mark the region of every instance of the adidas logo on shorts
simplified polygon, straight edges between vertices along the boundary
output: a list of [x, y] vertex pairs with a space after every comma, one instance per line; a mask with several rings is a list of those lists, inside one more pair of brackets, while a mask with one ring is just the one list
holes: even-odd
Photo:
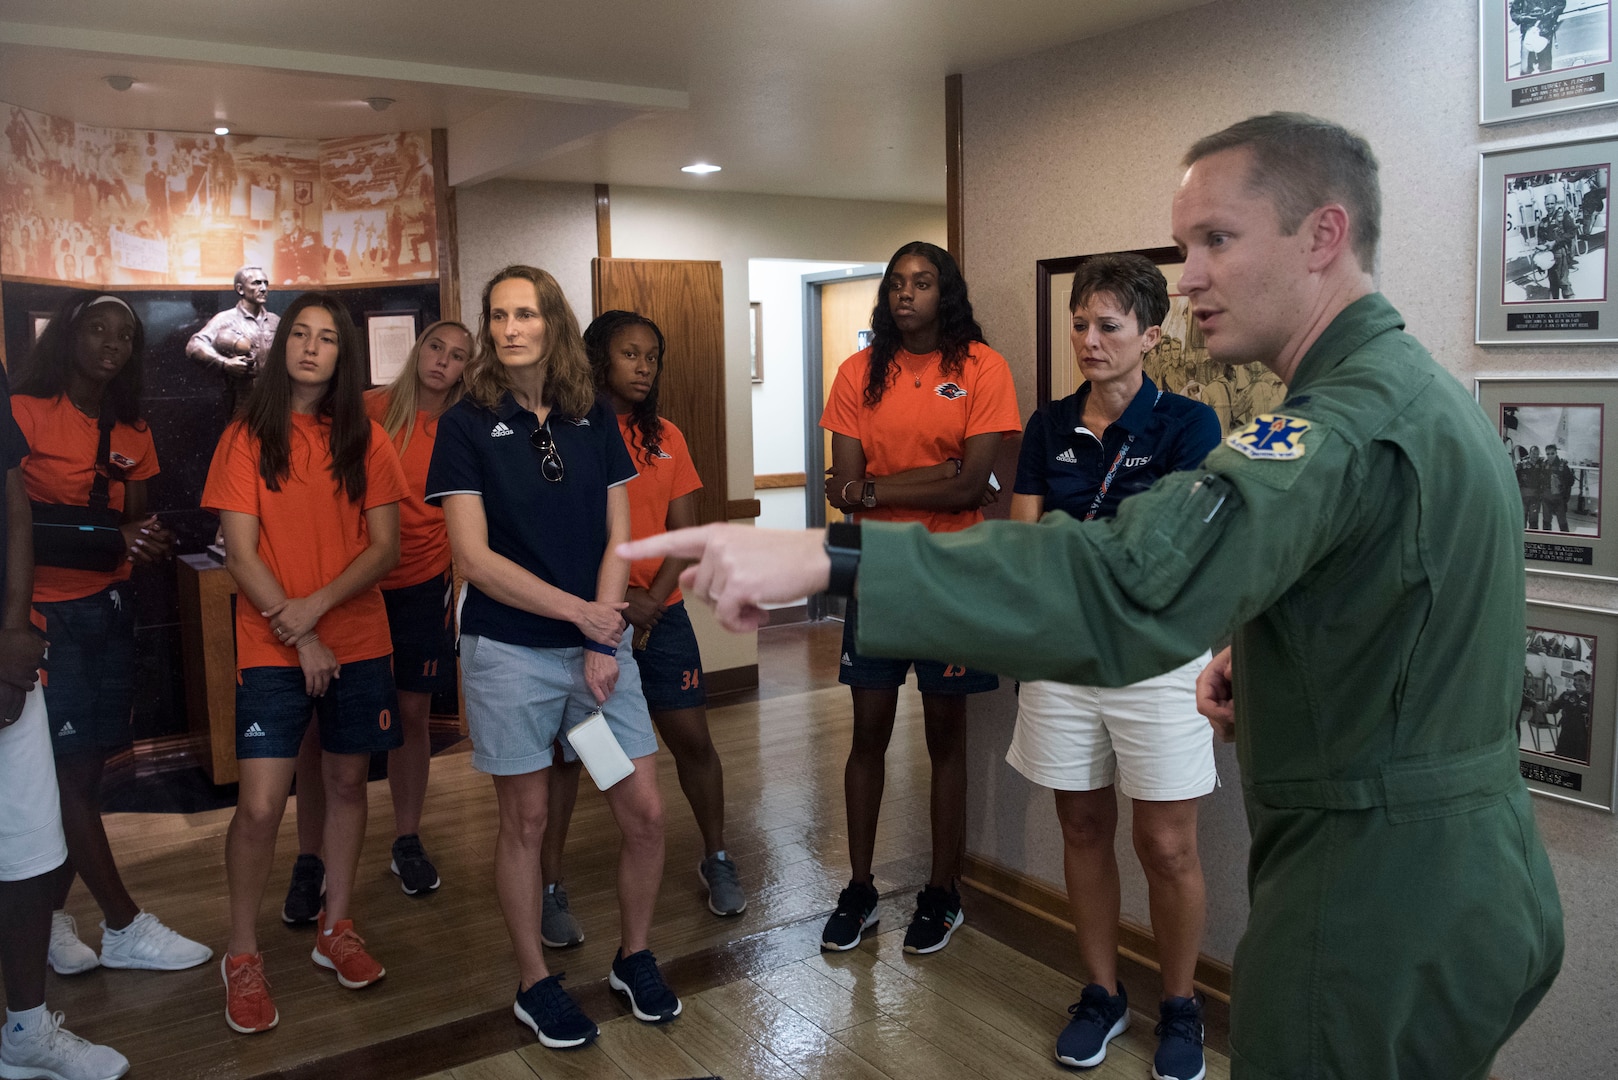
[[514, 435], [514, 431], [502, 422], [498, 422], [491, 431], [491, 437], [497, 438]]
[[1076, 456], [1073, 450], [1069, 448], [1060, 453], [1056, 459], [1059, 462], [1076, 464]]
[[840, 663], [841, 666], [853, 666], [849, 654], [845, 652], [841, 654]]
[[76, 730], [70, 721], [64, 723], [57, 733], [59, 737], [68, 737], [76, 734]]
[[244, 737], [267, 737], [267, 733], [263, 731], [258, 723], [254, 722], [244, 733]]

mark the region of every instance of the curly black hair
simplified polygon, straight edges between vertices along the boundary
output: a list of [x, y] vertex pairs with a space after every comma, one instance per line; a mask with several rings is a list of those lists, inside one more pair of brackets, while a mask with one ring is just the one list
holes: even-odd
[[889, 308], [890, 284], [896, 263], [903, 257], [917, 255], [931, 262], [937, 271], [939, 340], [943, 374], [960, 375], [972, 343], [986, 341], [974, 317], [964, 278], [952, 256], [937, 245], [917, 240], [903, 246], [891, 258], [883, 275], [872, 317], [873, 343], [867, 384], [864, 393], [864, 404], [871, 409], [879, 404], [889, 384], [896, 376], [895, 356], [902, 343], [902, 336]]
[[594, 319], [584, 331], [583, 338], [595, 384], [599, 392], [607, 391], [613, 339], [619, 331], [636, 325], [648, 327], [657, 340], [658, 362], [651, 389], [646, 398], [632, 406], [630, 415], [636, 434], [631, 437], [644, 463], [659, 453], [663, 422], [658, 413], [658, 399], [666, 345], [664, 335], [655, 322], [635, 312], [615, 309], [603, 313]]

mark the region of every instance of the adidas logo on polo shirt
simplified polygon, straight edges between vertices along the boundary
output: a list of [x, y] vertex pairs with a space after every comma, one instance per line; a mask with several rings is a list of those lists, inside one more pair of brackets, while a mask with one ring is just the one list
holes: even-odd
[[495, 438], [514, 435], [514, 431], [502, 422], [498, 422], [491, 431], [491, 437]]
[[244, 737], [266, 737], [267, 733], [263, 731], [258, 723], [254, 722], [244, 733]]
[[59, 737], [68, 737], [76, 734], [76, 730], [70, 721], [64, 723], [57, 733]]
[[1063, 451], [1057, 456], [1056, 460], [1060, 462], [1076, 464], [1076, 456], [1073, 450], [1070, 448]]

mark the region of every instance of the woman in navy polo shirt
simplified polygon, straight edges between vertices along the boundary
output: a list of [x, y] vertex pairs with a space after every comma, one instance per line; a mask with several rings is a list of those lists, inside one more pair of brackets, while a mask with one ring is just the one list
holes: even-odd
[[[1155, 1076], [1188, 1078], [1202, 1075], [1200, 1006], [1191, 984], [1205, 921], [1204, 885], [1196, 845], [1197, 800], [1216, 786], [1210, 727], [1195, 709], [1195, 679], [1210, 658], [1206, 654], [1171, 672], [1126, 688], [1092, 688], [1040, 681], [1021, 684], [1016, 728], [1006, 760], [1027, 778], [1053, 790], [1062, 831], [1069, 900], [1089, 981], [1057, 1043], [1056, 1057], [1067, 1066], [1092, 1067], [1104, 1059], [1108, 1042], [1128, 1026], [1128, 1006], [1116, 974], [1120, 886], [1113, 839], [1118, 815], [1114, 784], [1133, 800], [1133, 840], [1148, 883], [1152, 923], [1160, 951], [1163, 991]], [[1155, 265], [1139, 255], [1115, 254], [1094, 257], [1078, 267], [1070, 299], [1072, 349], [1085, 381], [1076, 393], [1037, 410], [1026, 425], [1011, 509], [1011, 518], [1035, 523], [1045, 511], [1060, 510], [1077, 519], [1114, 517], [1121, 501], [1174, 471], [1196, 468], [1221, 439], [1217, 415], [1206, 405], [1158, 389], [1142, 370], [1143, 358], [1158, 343], [1169, 303], [1166, 281]]]
[[461, 619], [462, 679], [476, 768], [493, 775], [499, 808], [495, 869], [497, 891], [518, 961], [520, 981], [513, 1011], [550, 1047], [576, 1046], [594, 1039], [598, 1031], [546, 966], [541, 945], [541, 844], [545, 829], [553, 743], [599, 707], [635, 770], [605, 793], [622, 836], [617, 878], [622, 938], [608, 981], [628, 998], [636, 1018], [655, 1023], [679, 1016], [681, 1004], [663, 981], [647, 942], [664, 860], [662, 805], [655, 774], [656, 743], [622, 614], [630, 565], [612, 550], [630, 537], [630, 510], [624, 485], [636, 475], [611, 409], [597, 398], [578, 324], [553, 276], [540, 269], [510, 265], [485, 286], [476, 352], [465, 372], [466, 396], [442, 416], [427, 482], [427, 501], [442, 505], [454, 559], [467, 582]]

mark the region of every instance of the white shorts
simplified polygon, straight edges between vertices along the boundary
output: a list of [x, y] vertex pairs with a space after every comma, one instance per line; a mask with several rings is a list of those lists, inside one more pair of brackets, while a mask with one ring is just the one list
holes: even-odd
[[20, 881], [39, 876], [62, 865], [67, 859], [54, 762], [42, 687], [37, 686], [27, 695], [20, 719], [0, 731], [0, 881]]
[[1195, 680], [1211, 658], [1207, 653], [1179, 668], [1126, 687], [1101, 688], [1040, 681], [1021, 683], [1015, 731], [1005, 760], [1024, 776], [1040, 786], [1073, 791], [1096, 790], [1116, 783], [1125, 796], [1144, 801], [1173, 801], [1200, 797], [1212, 791], [1217, 781], [1210, 724], [1195, 708]]

